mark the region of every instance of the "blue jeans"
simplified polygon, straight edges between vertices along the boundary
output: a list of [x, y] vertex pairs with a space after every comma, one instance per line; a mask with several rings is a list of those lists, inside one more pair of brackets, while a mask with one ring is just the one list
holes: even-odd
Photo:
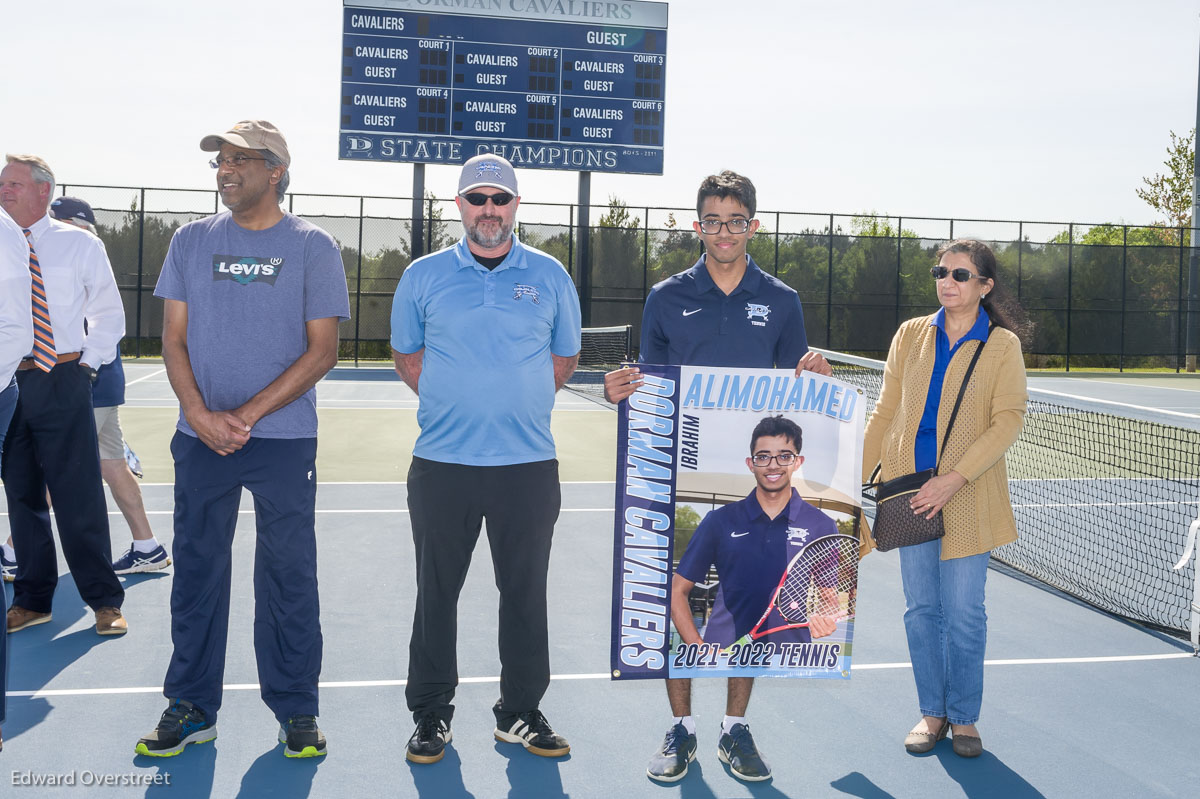
[[899, 548], [903, 588], [906, 601], [905, 626], [921, 715], [944, 718], [957, 725], [973, 724], [978, 720], [982, 701], [984, 656], [986, 644], [985, 584], [990, 553], [947, 560], [940, 560], [941, 540]]
[[[0, 455], [3, 451], [3, 445], [10, 422], [17, 402], [18, 392], [15, 376], [8, 386], [0, 392]], [[0, 724], [4, 721], [6, 714], [6, 635], [0, 635]], [[0, 611], [4, 611], [5, 617], [7, 612], [6, 600], [4, 591], [0, 589]]]

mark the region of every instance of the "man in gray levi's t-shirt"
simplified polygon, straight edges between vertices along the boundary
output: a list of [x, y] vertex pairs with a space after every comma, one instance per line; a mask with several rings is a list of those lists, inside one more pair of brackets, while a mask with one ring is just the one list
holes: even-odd
[[289, 180], [290, 157], [282, 133], [265, 121], [242, 121], [225, 133], [204, 137], [200, 149], [218, 153], [212, 164], [222, 202], [231, 211], [184, 225], [174, 236], [154, 294], [164, 300], [163, 358], [182, 411], [171, 447], [175, 465], [174, 545], [176, 566], [171, 598], [173, 652], [163, 686], [169, 705], [155, 729], [137, 742], [136, 752], [151, 756], [178, 755], [186, 745], [215, 739], [230, 608], [232, 545], [242, 487], [254, 495], [258, 543], [254, 563], [255, 622], [254, 641], [262, 698], [280, 722], [278, 737], [286, 757], [324, 756], [327, 742], [317, 723], [322, 644], [317, 593], [315, 527], [316, 382], [336, 363], [339, 321], [350, 318], [346, 281], [337, 243], [317, 227], [279, 209]]

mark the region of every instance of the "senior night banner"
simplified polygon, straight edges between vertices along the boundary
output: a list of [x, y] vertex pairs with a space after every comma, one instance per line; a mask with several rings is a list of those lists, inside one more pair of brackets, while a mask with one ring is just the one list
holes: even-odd
[[[641, 365], [644, 385], [618, 408], [618, 421], [611, 671], [613, 679], [752, 676], [849, 678], [856, 593], [864, 400], [859, 390], [847, 383], [805, 371], [797, 378], [791, 370], [738, 369]], [[757, 472], [791, 472], [793, 497], [779, 519], [768, 521], [756, 499], [757, 476], [748, 463], [753, 433], [760, 423], [779, 437], [758, 439], [759, 443], [798, 443], [798, 455], [787, 465], [760, 467]], [[675, 619], [685, 613], [695, 624], [699, 639], [685, 644], [672, 620], [672, 585], [677, 570]], [[797, 427], [801, 441], [791, 442]]]

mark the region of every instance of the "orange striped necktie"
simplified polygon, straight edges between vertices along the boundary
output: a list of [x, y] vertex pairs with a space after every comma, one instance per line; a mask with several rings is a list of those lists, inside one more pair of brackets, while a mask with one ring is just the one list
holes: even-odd
[[32, 315], [34, 330], [34, 338], [33, 355], [36, 365], [45, 372], [49, 372], [57, 364], [57, 359], [45, 287], [37, 255], [33, 245], [31, 231], [27, 229], [22, 229], [28, 241], [30, 251], [29, 264], [32, 288]]

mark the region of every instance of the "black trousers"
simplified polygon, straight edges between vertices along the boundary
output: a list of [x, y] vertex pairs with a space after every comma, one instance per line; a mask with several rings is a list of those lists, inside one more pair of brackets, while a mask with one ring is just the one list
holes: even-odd
[[416, 554], [417, 602], [410, 646], [406, 700], [415, 718], [431, 711], [449, 724], [453, 714], [452, 700], [458, 683], [457, 650], [458, 600], [484, 519], [500, 596], [498, 637], [501, 665], [501, 710], [518, 713], [537, 708], [550, 680], [546, 593], [549, 558], [554, 527], [561, 501], [557, 460], [501, 466], [473, 466], [436, 462], [414, 457], [408, 475], [408, 501]]
[[34, 369], [17, 371], [18, 402], [9, 427], [0, 468], [9, 510], [9, 522], [18, 564], [12, 604], [39, 612], [50, 612], [58, 577], [57, 558], [46, 497], [47, 486], [55, 504], [55, 514], [63, 553], [81, 597], [93, 609], [122, 606], [125, 592], [111, 565], [111, 543], [91, 398], [91, 382], [77, 360], [56, 365], [49, 373]]

